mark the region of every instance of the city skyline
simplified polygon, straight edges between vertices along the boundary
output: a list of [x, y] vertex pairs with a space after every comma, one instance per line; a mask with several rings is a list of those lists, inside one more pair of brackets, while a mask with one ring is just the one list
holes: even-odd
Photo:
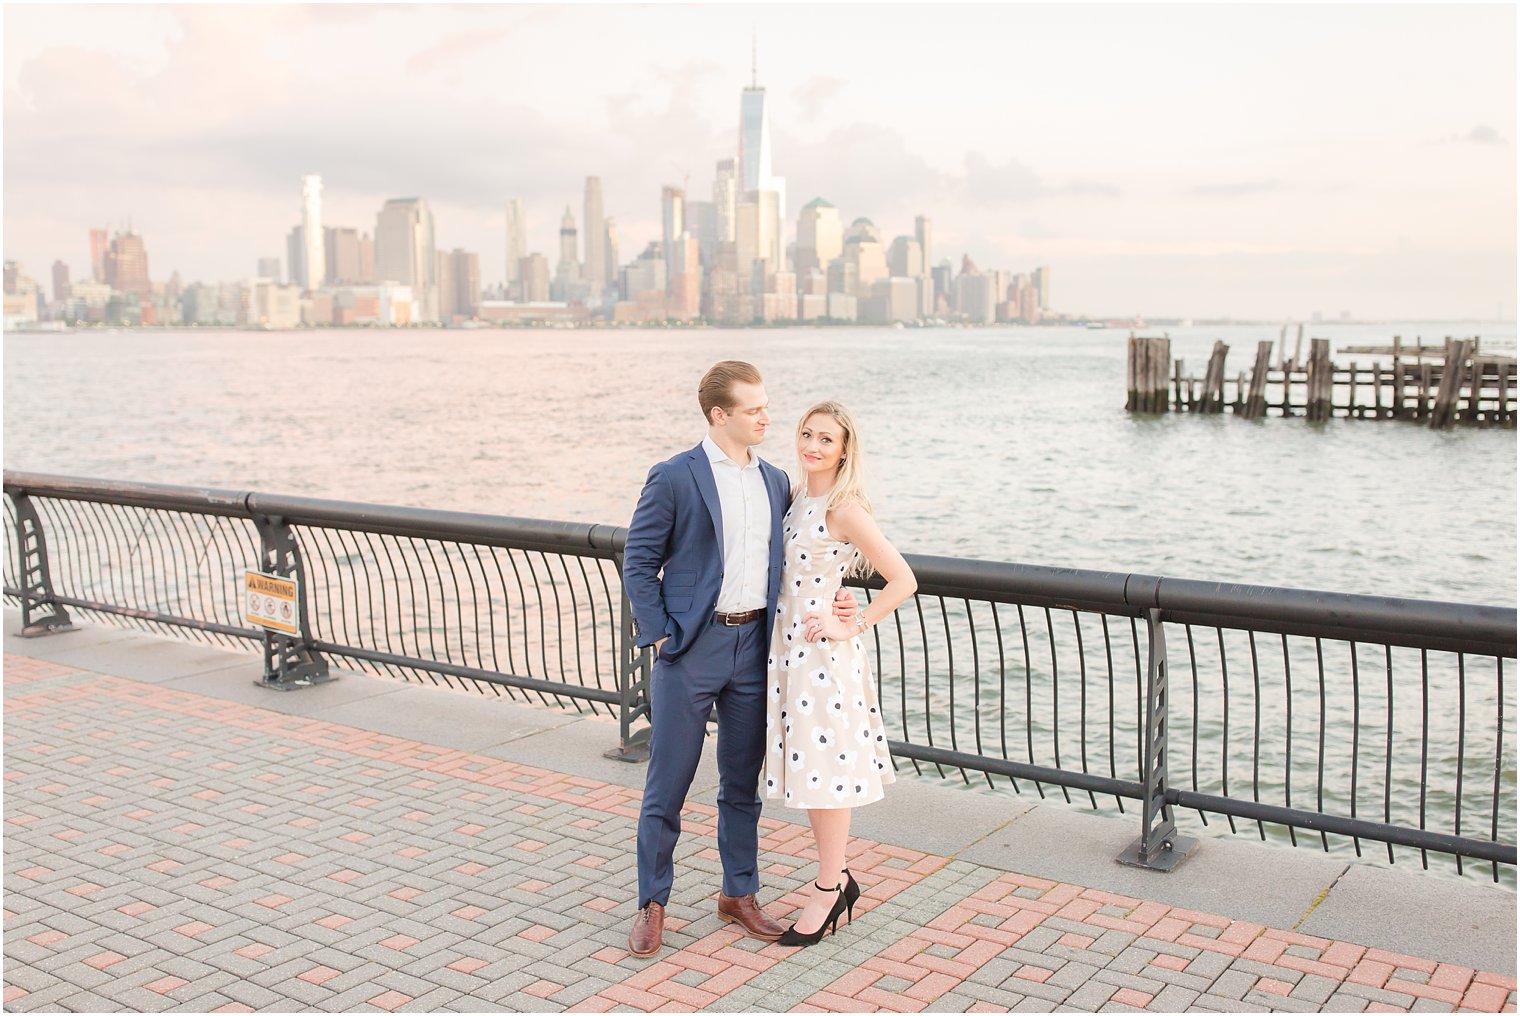
[[[1269, 317], [1349, 310], [1366, 317], [1514, 316], [1514, 69], [1512, 9], [1086, 8], [1103, 16], [1080, 48], [1058, 30], [1078, 19], [1055, 8], [976, 8], [987, 27], [962, 47], [983, 52], [1004, 24], [1011, 70], [989, 62], [944, 81], [945, 56], [920, 36], [886, 31], [930, 20], [926, 8], [808, 11], [813, 36], [786, 30], [803, 16], [793, 9], [576, 8], [598, 28], [546, 70], [531, 43], [569, 29], [562, 11], [546, 8], [368, 8], [94, 8], [6, 10], [6, 254], [39, 275], [60, 256], [77, 277], [89, 276], [83, 230], [132, 216], [149, 239], [157, 277], [247, 278], [256, 258], [278, 255], [302, 213], [289, 182], [307, 173], [323, 177], [320, 220], [366, 230], [382, 202], [402, 193], [428, 197], [438, 224], [437, 249], [479, 250], [482, 283], [506, 279], [506, 201], [523, 199], [529, 252], [554, 253], [553, 231], [564, 207], [583, 208], [586, 177], [600, 177], [602, 208], [617, 224], [625, 264], [662, 232], [659, 188], [685, 183], [704, 200], [716, 161], [736, 155], [740, 90], [752, 82], [751, 30], [771, 108], [770, 163], [788, 179], [781, 219], [791, 242], [801, 205], [822, 196], [848, 221], [868, 216], [887, 237], [914, 234], [917, 213], [934, 221], [934, 259], [967, 253], [982, 266], [1057, 264], [1062, 308], [1075, 313]], [[1122, 94], [1102, 94], [1100, 66], [1125, 28], [1136, 45], [1180, 28], [1189, 46], [1216, 29], [1249, 30], [1250, 43], [1224, 38], [1179, 69], [1156, 59], [1186, 46], [1174, 41], [1135, 61]], [[344, 54], [373, 49], [374, 62], [402, 66], [366, 105], [351, 90], [374, 86], [376, 69]], [[1469, 55], [1458, 68], [1402, 60], [1458, 40]], [[674, 43], [697, 31], [731, 44], [694, 61]], [[900, 66], [908, 59], [939, 76], [908, 95]], [[201, 113], [200, 128], [132, 129], [188, 111]], [[648, 55], [608, 60], [616, 34], [630, 52], [653, 32]], [[1052, 53], [1089, 64], [1085, 72], [1052, 74]], [[325, 87], [301, 106], [293, 97], [313, 77]], [[69, 157], [82, 138], [94, 154], [88, 167]], [[898, 69], [861, 67], [860, 47]], [[953, 7], [934, 16], [951, 25], [969, 13]], [[1208, 133], [1207, 145], [1184, 145], [1188, 133]], [[819, 60], [817, 34], [836, 44]], [[268, 88], [239, 92], [261, 74]], [[195, 96], [167, 93], [194, 81]], [[1358, 47], [1328, 54], [1354, 36]]]

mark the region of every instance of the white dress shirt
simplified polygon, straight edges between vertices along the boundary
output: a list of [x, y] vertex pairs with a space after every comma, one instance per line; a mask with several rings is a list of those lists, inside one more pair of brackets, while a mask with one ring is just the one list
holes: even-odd
[[703, 439], [702, 446], [711, 464], [720, 504], [724, 561], [722, 586], [715, 606], [716, 611], [727, 614], [767, 607], [770, 554], [771, 506], [757, 455], [750, 453], [748, 465], [741, 465], [730, 458], [709, 436]]

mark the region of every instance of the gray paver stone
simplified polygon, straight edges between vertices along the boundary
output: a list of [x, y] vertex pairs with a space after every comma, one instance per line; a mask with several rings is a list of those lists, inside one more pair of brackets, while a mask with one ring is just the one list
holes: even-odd
[[1244, 995], [1243, 1002], [1253, 1003], [1262, 1008], [1270, 1008], [1275, 1011], [1300, 1012], [1317, 1012], [1320, 1008], [1319, 1004], [1260, 991], [1253, 990]]
[[1206, 995], [1237, 1001], [1243, 998], [1245, 994], [1253, 988], [1259, 977], [1251, 972], [1231, 968], [1221, 975], [1210, 988]]
[[1157, 994], [1146, 1008], [1150, 1010], [1161, 1012], [1185, 1012], [1201, 994], [1199, 990], [1194, 990], [1177, 985], [1168, 985]]

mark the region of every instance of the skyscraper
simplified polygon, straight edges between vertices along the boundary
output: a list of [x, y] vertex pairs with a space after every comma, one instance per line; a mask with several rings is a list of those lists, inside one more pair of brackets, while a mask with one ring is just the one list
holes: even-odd
[[455, 287], [455, 307], [457, 313], [469, 318], [478, 316], [480, 301], [480, 280], [479, 257], [477, 253], [456, 249], [452, 254], [452, 271]]
[[576, 223], [571, 208], [567, 204], [562, 218], [559, 233], [559, 258], [550, 288], [550, 299], [567, 302], [584, 302], [587, 288], [578, 258], [578, 239]]
[[674, 263], [678, 269], [673, 278], [669, 278], [669, 297], [666, 302], [667, 317], [682, 320], [690, 320], [696, 318], [700, 312], [701, 298], [701, 277], [698, 241], [688, 233], [683, 233], [676, 241], [676, 255]]
[[546, 302], [550, 296], [550, 282], [547, 259], [541, 254], [534, 253], [523, 258], [519, 265], [519, 281], [522, 291], [522, 302]]
[[662, 227], [663, 249], [666, 260], [666, 276], [668, 282], [679, 270], [679, 257], [676, 247], [676, 241], [685, 233], [684, 212], [684, 189], [672, 186], [665, 186], [662, 190]]
[[52, 267], [53, 301], [58, 302], [66, 300], [70, 294], [70, 275], [68, 266], [61, 259], [55, 261]]
[[480, 299], [479, 272], [479, 257], [477, 253], [456, 249], [451, 252], [441, 251], [437, 252], [439, 303], [439, 313], [442, 321], [449, 324], [456, 316], [470, 320], [478, 314]]
[[105, 281], [114, 289], [120, 292], [145, 296], [151, 293], [147, 254], [142, 237], [130, 232], [119, 233], [111, 240], [104, 259]]
[[559, 262], [556, 273], [557, 277], [568, 278], [576, 278], [580, 276], [578, 256], [577, 226], [570, 207], [567, 205], [561, 221], [560, 230]]
[[584, 204], [584, 219], [585, 233], [584, 238], [585, 260], [584, 273], [592, 287], [591, 293], [593, 301], [599, 302], [601, 291], [606, 286], [607, 270], [602, 194], [599, 176], [588, 176], [585, 183]]
[[439, 318], [445, 324], [451, 323], [456, 312], [456, 300], [457, 292], [453, 272], [453, 259], [451, 253], [444, 251], [436, 251], [436, 276], [438, 290]]
[[287, 265], [288, 269], [287, 280], [291, 285], [301, 285], [305, 277], [305, 267], [306, 249], [304, 239], [303, 227], [298, 224], [292, 228], [287, 236]]
[[323, 285], [327, 276], [324, 237], [321, 221], [321, 177], [317, 175], [305, 175], [302, 179], [302, 221], [304, 248], [304, 272], [301, 282], [305, 289], [314, 290]]
[[324, 242], [326, 269], [324, 283], [338, 285], [351, 285], [366, 281], [361, 271], [360, 254], [360, 239], [357, 229], [345, 227], [324, 227]]
[[1038, 306], [1040, 310], [1050, 310], [1050, 266], [1040, 266], [1034, 270], [1033, 285], [1038, 294]]
[[610, 278], [609, 285], [616, 281], [618, 275], [619, 259], [619, 244], [617, 226], [615, 218], [608, 217], [605, 222], [605, 247], [609, 274]]
[[915, 218], [915, 235], [920, 248], [925, 275], [929, 274], [933, 263], [931, 246], [932, 234], [932, 221], [927, 215], [920, 215]]
[[257, 277], [271, 280], [277, 284], [281, 282], [281, 265], [279, 257], [267, 258], [260, 257], [257, 263]]
[[715, 208], [717, 244], [732, 243], [735, 239], [735, 220], [738, 182], [737, 177], [737, 163], [735, 159], [726, 159], [718, 162], [713, 188], [713, 201]]
[[378, 214], [375, 236], [375, 274], [377, 283], [393, 282], [411, 287], [412, 299], [417, 303], [422, 320], [432, 321], [438, 319], [436, 284], [436, 254], [433, 217], [425, 198], [399, 198], [388, 200]]
[[368, 233], [362, 233], [358, 242], [359, 267], [356, 281], [365, 284], [373, 284], [375, 280], [375, 243]]
[[741, 193], [768, 189], [771, 178], [771, 145], [767, 112], [765, 89], [752, 82], [751, 86], [744, 89], [741, 98], [741, 128], [739, 148], [739, 189]]
[[905, 236], [897, 236], [893, 241], [887, 252], [887, 263], [892, 276], [903, 278], [918, 278], [924, 274], [924, 262], [920, 243], [915, 237]]
[[521, 263], [526, 254], [526, 219], [524, 205], [521, 199], [513, 198], [506, 203], [506, 282], [510, 285], [520, 280]]
[[799, 215], [797, 230], [796, 273], [800, 276], [806, 276], [811, 269], [826, 270], [829, 262], [841, 254], [843, 243], [843, 230], [837, 207], [820, 197], [806, 204]]
[[737, 166], [738, 171], [736, 205], [735, 237], [741, 278], [747, 273], [746, 264], [758, 260], [767, 262], [763, 271], [774, 272], [784, 267], [782, 261], [785, 206], [784, 179], [772, 175], [771, 145], [765, 89], [757, 85], [756, 70], [752, 67], [752, 83], [741, 94], [741, 125]]
[[90, 241], [92, 279], [97, 282], [105, 282], [105, 257], [108, 247], [108, 234], [106, 229], [92, 229], [89, 231]]
[[684, 211], [686, 231], [698, 242], [700, 262], [705, 269], [715, 264], [717, 250], [716, 219], [716, 208], [713, 202], [691, 200], [689, 194]]

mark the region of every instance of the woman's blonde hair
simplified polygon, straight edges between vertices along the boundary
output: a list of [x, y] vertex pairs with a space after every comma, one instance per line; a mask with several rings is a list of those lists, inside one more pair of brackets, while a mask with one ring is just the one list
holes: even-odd
[[[808, 420], [817, 415], [827, 415], [837, 422], [843, 431], [842, 438], [843, 449], [835, 480], [825, 505], [825, 511], [831, 511], [848, 504], [860, 504], [868, 513], [873, 510], [864, 488], [864, 465], [858, 425], [849, 410], [838, 401], [826, 400], [813, 405], [800, 418], [797, 428], [798, 442]], [[861, 577], [871, 574], [872, 568], [859, 551], [847, 573], [847, 577]], [[799, 472], [804, 488], [806, 483], [806, 471], [799, 460]]]
[[[807, 410], [799, 420], [796, 435], [798, 442], [809, 419], [816, 415], [827, 415], [836, 421], [843, 430], [842, 440], [843, 448], [841, 460], [837, 468], [836, 479], [826, 504], [826, 510], [832, 510], [852, 502], [861, 504], [868, 512], [872, 509], [864, 488], [863, 455], [859, 438], [859, 429], [850, 411], [837, 401], [827, 400], [818, 403]], [[799, 473], [805, 483], [806, 472], [799, 459]]]

